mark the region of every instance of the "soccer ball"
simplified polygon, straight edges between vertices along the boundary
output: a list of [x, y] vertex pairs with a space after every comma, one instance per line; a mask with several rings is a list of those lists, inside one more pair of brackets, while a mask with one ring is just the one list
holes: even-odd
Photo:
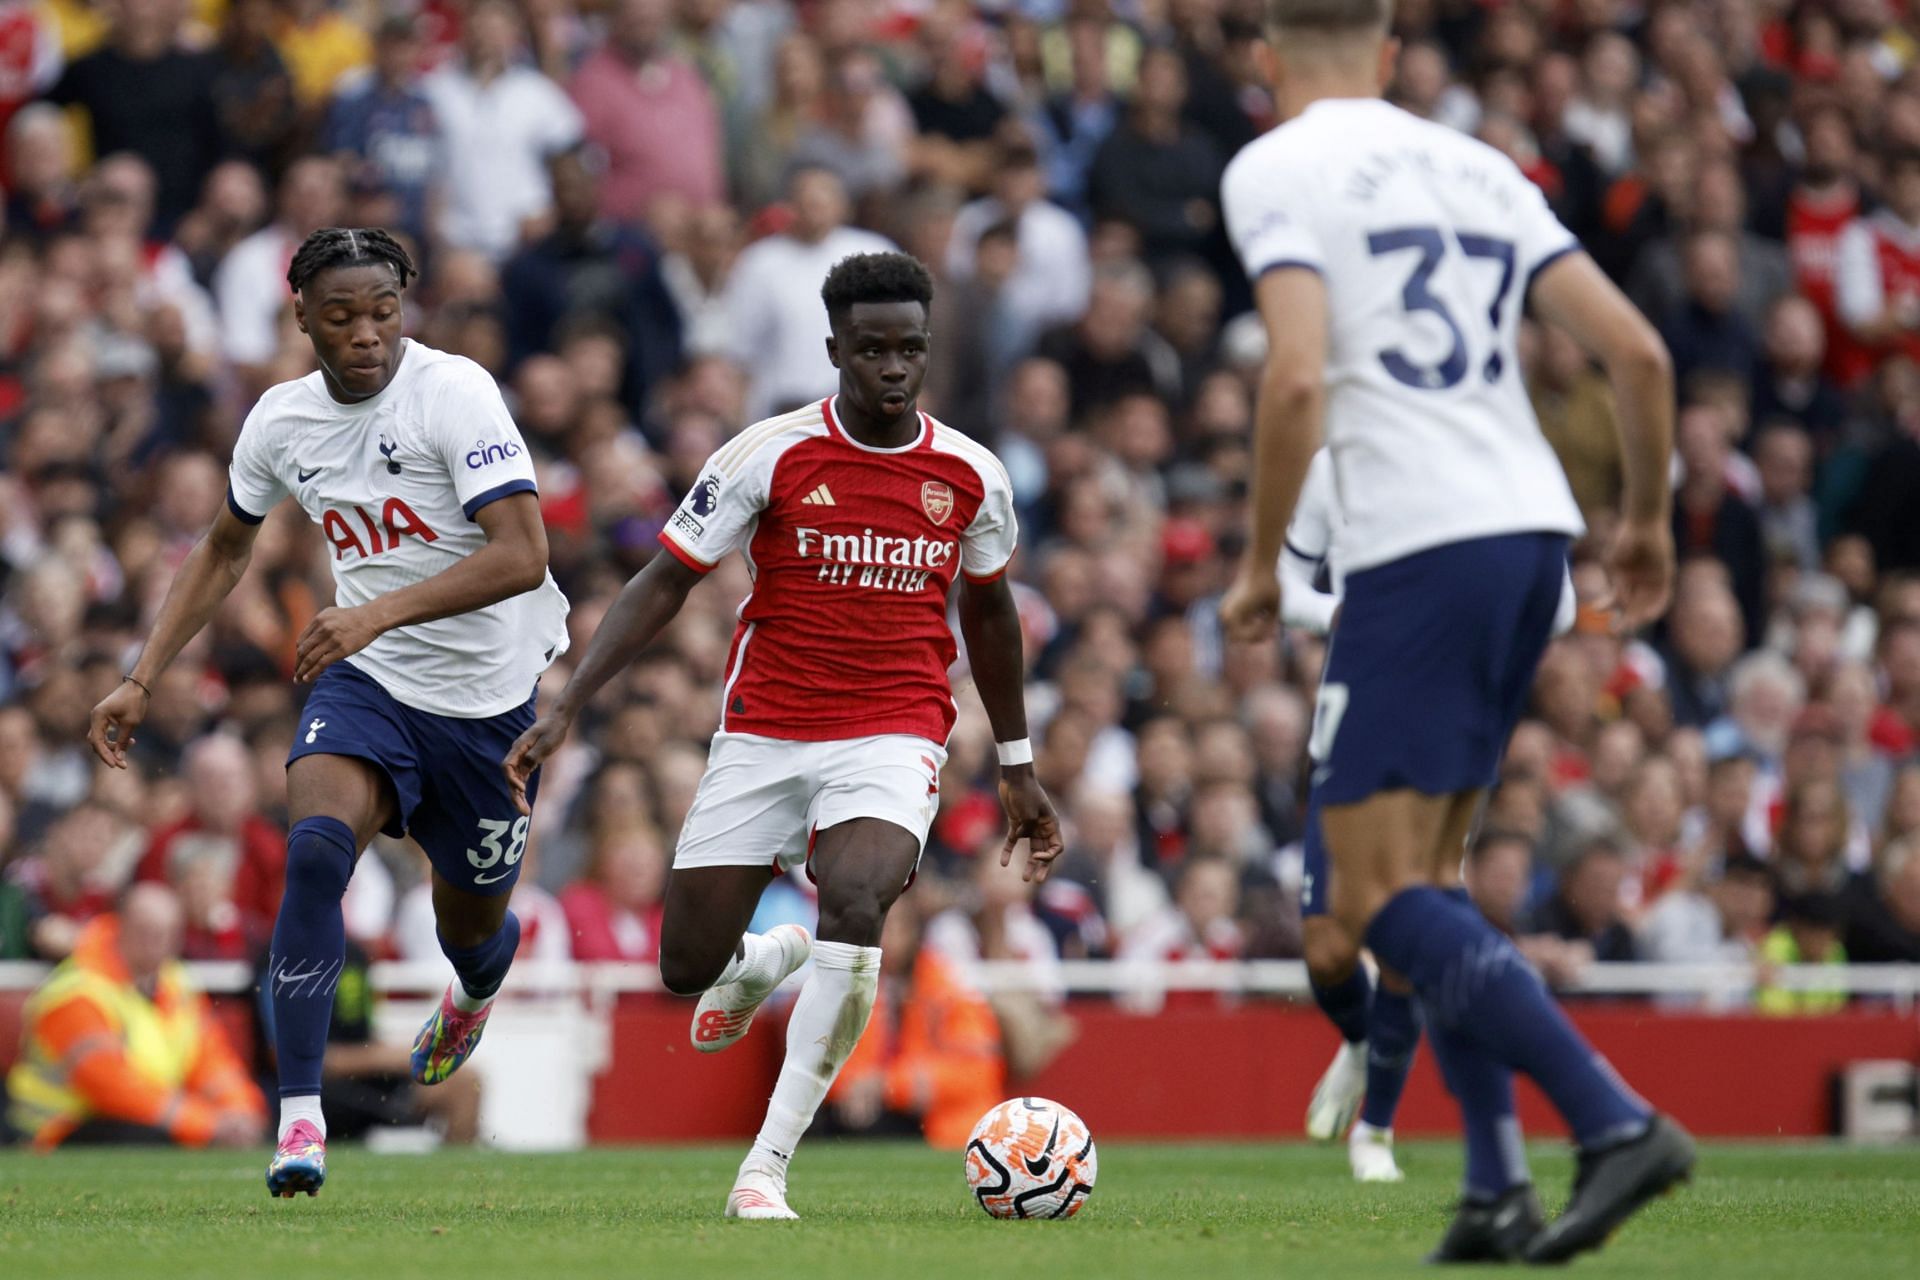
[[983, 1211], [996, 1218], [1066, 1218], [1075, 1215], [1092, 1191], [1098, 1170], [1094, 1142], [1085, 1123], [1069, 1109], [1044, 1098], [1027, 1097], [1007, 1100], [986, 1113], [972, 1131], [964, 1156], [967, 1181]]

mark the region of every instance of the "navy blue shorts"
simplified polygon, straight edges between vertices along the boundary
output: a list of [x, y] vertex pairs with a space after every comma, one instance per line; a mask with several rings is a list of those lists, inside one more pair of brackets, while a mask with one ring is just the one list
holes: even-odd
[[[484, 896], [509, 893], [516, 884], [530, 821], [515, 808], [501, 765], [513, 741], [535, 721], [534, 697], [515, 710], [479, 720], [437, 715], [402, 705], [376, 681], [347, 662], [335, 662], [318, 678], [306, 702], [287, 764], [308, 755], [325, 754], [363, 759], [381, 770], [391, 782], [398, 812], [384, 833], [397, 838], [411, 834], [440, 876], [462, 890]], [[539, 779], [537, 770], [526, 786], [531, 804]]]
[[1549, 642], [1567, 568], [1568, 537], [1555, 533], [1525, 533], [1469, 540], [1433, 548], [1347, 576], [1341, 615], [1328, 654], [1311, 732], [1314, 804], [1330, 806], [1357, 803], [1381, 792], [1406, 788], [1437, 797], [1492, 785], [1512, 731], [1526, 707], [1535, 670]]

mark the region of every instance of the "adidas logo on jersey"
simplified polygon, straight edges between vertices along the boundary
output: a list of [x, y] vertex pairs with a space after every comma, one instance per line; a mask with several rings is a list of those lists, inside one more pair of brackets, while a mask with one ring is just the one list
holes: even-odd
[[819, 505], [832, 506], [837, 505], [828, 487], [823, 482], [801, 500], [803, 505]]

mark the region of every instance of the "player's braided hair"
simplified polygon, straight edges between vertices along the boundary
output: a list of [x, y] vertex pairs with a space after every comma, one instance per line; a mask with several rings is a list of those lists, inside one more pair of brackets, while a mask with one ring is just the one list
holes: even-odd
[[832, 324], [838, 328], [856, 303], [916, 302], [930, 307], [934, 289], [931, 275], [925, 265], [911, 255], [897, 252], [855, 254], [843, 259], [832, 268], [822, 286], [821, 295]]
[[406, 249], [384, 229], [327, 227], [315, 231], [305, 239], [290, 262], [286, 278], [292, 290], [298, 294], [320, 271], [337, 267], [385, 264], [392, 267], [402, 290], [418, 272]]

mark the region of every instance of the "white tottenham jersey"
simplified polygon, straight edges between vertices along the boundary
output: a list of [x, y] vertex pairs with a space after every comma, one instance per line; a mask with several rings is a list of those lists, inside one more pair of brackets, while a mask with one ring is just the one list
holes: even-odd
[[[283, 498], [292, 495], [321, 530], [329, 546], [338, 606], [352, 607], [436, 575], [482, 547], [487, 539], [474, 517], [486, 504], [511, 494], [536, 491], [530, 456], [491, 376], [475, 362], [408, 341], [393, 379], [380, 394], [350, 405], [332, 399], [319, 372], [270, 388], [252, 408], [236, 444], [229, 476], [229, 507], [238, 518], [256, 524]], [[347, 659], [406, 706], [441, 715], [474, 719], [500, 714], [526, 703], [540, 674], [566, 646], [567, 602], [549, 573], [539, 588], [468, 613], [394, 629]]]
[[[1344, 595], [1346, 522], [1333, 475], [1333, 466], [1329, 450], [1323, 447], [1314, 454], [1290, 523], [1277, 570], [1283, 588], [1281, 613], [1284, 624], [1323, 636], [1333, 629], [1335, 615]], [[1577, 597], [1569, 572], [1563, 575], [1562, 592], [1553, 628], [1554, 636], [1568, 632], [1576, 619]], [[1328, 589], [1322, 592], [1315, 584], [1321, 570], [1326, 570]]]
[[1482, 143], [1373, 99], [1324, 99], [1241, 150], [1223, 178], [1223, 208], [1230, 235], [1251, 278], [1287, 265], [1315, 270], [1325, 280], [1329, 312], [1326, 435], [1346, 522], [1340, 534], [1341, 569], [1349, 574], [1449, 542], [1521, 531], [1581, 532], [1584, 528], [1562, 471], [1532, 412], [1517, 366], [1516, 333], [1528, 285], [1541, 268], [1579, 245], [1548, 209], [1542, 194], [1505, 156]]

